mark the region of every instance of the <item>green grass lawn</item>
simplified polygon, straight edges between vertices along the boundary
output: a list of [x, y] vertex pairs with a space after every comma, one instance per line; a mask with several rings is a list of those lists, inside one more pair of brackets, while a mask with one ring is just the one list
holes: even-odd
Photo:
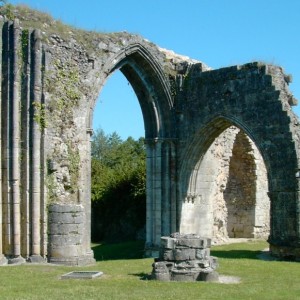
[[[219, 257], [220, 266], [218, 270], [219, 274], [241, 277], [241, 284], [228, 284], [197, 282], [161, 282], [148, 280], [151, 272], [153, 259], [142, 259], [143, 242], [130, 242], [121, 244], [105, 245], [93, 245], [97, 261], [97, 265], [86, 267], [66, 267], [47, 265], [36, 265], [6, 266], [0, 267], [0, 299], [165, 299], [236, 299], [253, 299], [257, 300], [266, 299], [300, 299], [300, 264], [296, 262], [263, 261], [256, 258], [259, 252], [268, 246], [265, 242], [253, 242], [212, 247], [212, 255]], [[90, 280], [61, 280], [60, 276], [68, 272], [78, 270], [86, 270], [101, 271], [105, 274], [101, 278]]]

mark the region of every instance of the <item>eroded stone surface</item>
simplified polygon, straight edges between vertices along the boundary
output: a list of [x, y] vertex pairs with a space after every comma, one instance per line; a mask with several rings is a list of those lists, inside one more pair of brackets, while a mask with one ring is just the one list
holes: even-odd
[[176, 233], [168, 237], [162, 237], [162, 241], [160, 251], [160, 255], [153, 264], [152, 277], [157, 280], [164, 281], [218, 281], [218, 273], [215, 271], [218, 266], [217, 258], [210, 256], [210, 251], [211, 239], [203, 238], [194, 234], [182, 234]]

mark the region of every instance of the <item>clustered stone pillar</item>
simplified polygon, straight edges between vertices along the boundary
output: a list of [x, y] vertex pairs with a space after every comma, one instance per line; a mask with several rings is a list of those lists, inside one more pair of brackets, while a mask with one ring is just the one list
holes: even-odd
[[170, 237], [162, 237], [161, 240], [160, 254], [153, 264], [152, 278], [157, 280], [164, 281], [218, 281], [219, 279], [218, 273], [215, 271], [218, 265], [217, 258], [210, 256], [210, 252], [211, 240], [207, 238], [201, 238], [200, 236], [193, 234], [185, 234], [175, 233], [170, 235]]
[[40, 116], [43, 98], [42, 78], [44, 73], [43, 50], [39, 31], [22, 30], [18, 21], [10, 22], [4, 22], [0, 19], [1, 39], [1, 94], [1, 187], [0, 216], [1, 223], [0, 238], [0, 264], [8, 263], [13, 264], [23, 263], [27, 260], [33, 262], [45, 262], [46, 253], [45, 248], [45, 221], [44, 178], [43, 174], [44, 170], [43, 143], [42, 139], [44, 130], [37, 121]]
[[160, 138], [162, 139], [156, 139], [146, 140], [146, 159], [147, 179], [146, 186], [147, 190], [146, 197], [147, 214], [146, 219], [146, 256], [153, 257], [158, 256], [161, 236], [169, 234], [177, 230], [176, 201], [176, 150], [174, 139]]

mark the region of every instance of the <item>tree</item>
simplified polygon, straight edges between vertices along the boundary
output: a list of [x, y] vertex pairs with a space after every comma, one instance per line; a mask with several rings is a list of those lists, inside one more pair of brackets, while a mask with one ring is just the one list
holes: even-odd
[[145, 225], [145, 209], [146, 195], [145, 186], [146, 176], [144, 139], [141, 138], [137, 141], [130, 137], [124, 142], [117, 133], [106, 135], [103, 130], [97, 130], [93, 138], [92, 145], [92, 240], [105, 240], [135, 239], [138, 231], [142, 231]]

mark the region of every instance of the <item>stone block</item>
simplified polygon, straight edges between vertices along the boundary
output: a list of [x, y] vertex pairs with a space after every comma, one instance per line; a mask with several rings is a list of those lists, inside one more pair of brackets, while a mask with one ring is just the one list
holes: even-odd
[[51, 214], [51, 212], [60, 213], [82, 213], [84, 210], [82, 205], [62, 204], [50, 204], [48, 210]]
[[174, 249], [176, 245], [176, 240], [175, 238], [167, 237], [162, 237], [161, 240], [161, 247], [163, 248], [170, 249]]
[[166, 263], [164, 262], [156, 262], [152, 265], [153, 267], [152, 274], [152, 278], [157, 280], [164, 281], [170, 281], [170, 274], [169, 269]]
[[53, 235], [60, 235], [77, 234], [82, 235], [84, 231], [84, 227], [83, 224], [63, 224], [51, 223], [49, 226], [50, 234]]
[[174, 281], [186, 282], [193, 281], [197, 281], [200, 276], [201, 272], [200, 270], [189, 271], [183, 270], [175, 270], [175, 269], [171, 271], [171, 280]]
[[175, 261], [190, 260], [195, 260], [196, 256], [195, 256], [196, 254], [195, 249], [189, 248], [177, 248], [173, 250], [174, 259]]
[[152, 272], [152, 279], [158, 280], [161, 281], [170, 281], [171, 277], [170, 279], [170, 274], [169, 272], [165, 273], [158, 273], [154, 272], [153, 274]]
[[65, 235], [50, 235], [49, 238], [51, 245], [63, 246], [64, 245], [81, 245], [82, 243], [82, 235], [74, 235], [69, 234]]
[[210, 256], [209, 259], [210, 263], [210, 267], [215, 270], [217, 267], [218, 269], [219, 264], [218, 262], [218, 258], [213, 256]]
[[206, 259], [201, 261], [198, 261], [198, 267], [202, 268], [203, 269], [210, 267], [210, 263], [211, 265], [209, 258]]
[[160, 258], [163, 260], [167, 261], [171, 261], [175, 260], [174, 257], [174, 255], [173, 250], [167, 249], [161, 249], [160, 254]]
[[219, 280], [219, 275], [216, 271], [212, 270], [205, 270], [200, 273], [199, 279], [200, 281], [213, 282], [218, 282]]
[[210, 249], [208, 248], [204, 249], [196, 249], [196, 256], [195, 254], [196, 259], [201, 260], [203, 260], [209, 257], [210, 253]]
[[60, 246], [52, 244], [50, 255], [53, 258], [57, 258], [72, 257], [76, 257], [80, 255], [82, 250], [80, 245], [60, 245]]

